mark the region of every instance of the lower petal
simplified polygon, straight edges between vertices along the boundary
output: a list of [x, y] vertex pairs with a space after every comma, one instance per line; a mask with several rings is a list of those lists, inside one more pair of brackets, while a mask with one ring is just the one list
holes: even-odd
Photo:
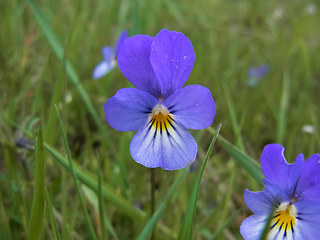
[[102, 62], [101, 62], [94, 68], [92, 77], [95, 79], [98, 79], [104, 76], [105, 75], [111, 70], [115, 67], [115, 62], [110, 62], [108, 63], [104, 61]]
[[245, 219], [241, 224], [240, 228], [240, 232], [242, 236], [245, 240], [259, 240], [265, 228], [267, 223], [268, 215], [252, 215]]
[[196, 142], [192, 136], [184, 126], [180, 122], [175, 119], [170, 120], [170, 123], [159, 125], [158, 124], [154, 125], [150, 117], [146, 125], [135, 134], [130, 144], [130, 153], [135, 161], [147, 167], [152, 168], [160, 167], [166, 170], [174, 170], [183, 168], [189, 165], [195, 160], [197, 152], [197, 146]]
[[294, 204], [297, 209], [297, 220], [296, 222], [294, 232], [295, 230], [295, 239], [308, 239], [313, 240], [319, 239], [320, 233], [320, 204], [315, 202], [306, 201], [302, 201]]

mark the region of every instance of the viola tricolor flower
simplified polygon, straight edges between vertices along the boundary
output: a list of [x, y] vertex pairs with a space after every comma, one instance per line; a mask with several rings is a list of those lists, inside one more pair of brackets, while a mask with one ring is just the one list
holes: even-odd
[[190, 164], [195, 160], [197, 152], [197, 143], [187, 129], [201, 129], [206, 128], [212, 124], [216, 109], [214, 101], [208, 88], [198, 85], [190, 85], [183, 88], [192, 70], [195, 59], [193, 47], [188, 38], [181, 33], [163, 29], [154, 37], [143, 35], [138, 35], [128, 38], [121, 46], [118, 57], [118, 64], [123, 75], [137, 88], [127, 88], [121, 89], [107, 101], [104, 107], [106, 119], [110, 126], [119, 131], [137, 131], [130, 144], [130, 152], [133, 159], [137, 162], [147, 167], [152, 168], [160, 167], [167, 170], [173, 170], [183, 168]]
[[268, 65], [264, 64], [262, 64], [258, 67], [254, 68], [250, 68], [248, 72], [247, 85], [251, 87], [256, 87], [259, 82], [269, 70], [269, 69]]
[[[288, 164], [284, 156], [284, 148], [278, 144], [270, 144], [264, 147], [261, 157], [261, 166], [265, 179], [263, 180], [265, 187], [264, 191], [256, 192], [252, 192], [246, 189], [244, 193], [244, 199], [247, 205], [255, 215], [246, 218], [241, 224], [240, 231], [245, 240], [259, 240], [266, 227], [268, 232], [267, 239], [306, 240], [315, 240], [320, 238], [320, 154], [313, 155], [304, 162], [303, 154], [299, 154], [293, 164]], [[271, 221], [270, 226], [266, 226], [268, 219], [271, 214]]]
[[117, 41], [115, 49], [114, 47], [106, 46], [102, 48], [102, 53], [104, 60], [101, 62], [94, 68], [93, 73], [93, 78], [96, 79], [103, 77], [105, 75], [114, 68], [115, 68], [117, 62], [117, 58], [118, 52], [122, 43], [127, 39], [128, 35], [128, 31], [124, 30], [121, 34]]

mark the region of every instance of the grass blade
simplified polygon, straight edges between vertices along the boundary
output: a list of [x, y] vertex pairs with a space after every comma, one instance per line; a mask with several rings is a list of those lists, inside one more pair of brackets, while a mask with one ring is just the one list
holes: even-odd
[[179, 175], [170, 188], [164, 199], [161, 203], [159, 207], [148, 221], [143, 229], [137, 238], [134, 239], [140, 240], [144, 240], [148, 239], [149, 235], [152, 233], [153, 229], [158, 221], [162, 215], [164, 211], [169, 200], [172, 196], [177, 190], [177, 189], [187, 172], [187, 168], [186, 168], [182, 170]]
[[286, 119], [288, 106], [289, 100], [289, 80], [287, 74], [285, 74], [284, 79], [282, 93], [280, 108], [278, 115], [277, 134], [277, 143], [282, 144], [283, 144], [284, 140], [285, 129], [286, 123]]
[[184, 240], [188, 239], [192, 240], [192, 236], [193, 224], [195, 215], [197, 200], [200, 188], [201, 181], [203, 176], [207, 161], [211, 154], [213, 149], [214, 144], [218, 136], [219, 132], [221, 128], [221, 123], [220, 123], [213, 137], [210, 145], [207, 152], [204, 160], [200, 169], [193, 187], [191, 196], [188, 205], [184, 220], [181, 227], [178, 240], [179, 239]]
[[56, 105], [55, 106], [55, 107], [59, 123], [63, 136], [65, 148], [67, 152], [68, 162], [69, 160], [70, 171], [72, 174], [74, 182], [76, 189], [77, 194], [79, 198], [81, 205], [89, 230], [90, 234], [91, 234], [91, 238], [96, 240], [97, 238], [90, 219], [84, 200], [81, 192], [80, 189], [76, 173], [75, 173], [73, 165], [70, 151], [64, 128], [63, 125], [62, 120]]
[[[137, 221], [143, 222], [146, 218], [146, 213], [143, 211], [137, 208], [130, 202], [126, 199], [117, 193], [113, 188], [106, 184], [102, 184], [102, 193], [103, 197], [110, 201], [113, 204], [123, 211], [126, 215], [131, 217]], [[80, 166], [75, 162], [73, 165], [74, 171], [78, 179], [87, 186], [96, 192], [98, 192], [98, 183], [96, 176], [84, 170], [82, 170]], [[44, 143], [44, 148], [53, 156], [56, 161], [69, 171], [70, 171], [70, 166], [67, 159], [66, 159], [58, 152], [48, 144]], [[33, 135], [29, 131], [25, 129], [6, 117], [4, 117], [9, 123], [16, 127], [25, 134], [30, 137]]]
[[241, 208], [239, 209], [232, 214], [226, 221], [224, 221], [223, 225], [221, 225], [218, 229], [210, 238], [210, 240], [214, 240], [219, 238], [216, 237], [220, 236], [220, 235], [227, 226], [243, 211], [243, 208]]
[[[117, 193], [114, 189], [109, 186], [110, 185], [103, 184], [102, 189], [102, 193], [103, 197], [110, 201], [113, 204], [123, 211], [126, 215], [131, 217], [137, 221], [144, 221], [146, 216], [146, 215], [143, 211], [138, 209], [130, 202]], [[82, 170], [79, 164], [73, 163], [74, 171], [80, 181], [90, 188], [96, 192], [98, 192], [98, 182], [96, 176], [86, 171]], [[56, 159], [58, 163], [59, 163], [69, 171], [70, 171], [70, 167], [67, 160], [63, 156], [50, 146], [45, 145], [46, 150]]]
[[[257, 163], [250, 157], [242, 152], [236, 147], [229, 142], [221, 136], [218, 136], [218, 141], [225, 150], [243, 167], [258, 183], [262, 183], [262, 180], [264, 177], [262, 173], [261, 169], [258, 163]], [[208, 131], [213, 132], [214, 132], [213, 128], [208, 128]]]
[[34, 15], [36, 19], [44, 33], [53, 50], [57, 57], [61, 62], [67, 64], [65, 66], [67, 74], [79, 93], [85, 105], [99, 129], [99, 131], [107, 142], [111, 149], [116, 149], [108, 133], [102, 123], [99, 115], [94, 108], [86, 92], [80, 82], [77, 74], [72, 65], [69, 61], [65, 59], [64, 52], [63, 48], [55, 34], [51, 29], [44, 16], [41, 11], [33, 0], [28, 0], [31, 7]]
[[35, 184], [33, 196], [31, 216], [30, 221], [28, 239], [32, 240], [41, 239], [43, 231], [41, 231], [43, 224], [45, 208], [45, 169], [44, 152], [44, 148], [42, 130], [41, 125], [39, 128], [36, 146], [36, 163], [35, 180]]
[[52, 206], [51, 200], [49, 195], [47, 191], [47, 189], [45, 189], [46, 198], [46, 202], [49, 214], [50, 219], [50, 223], [51, 223], [54, 235], [54, 239], [57, 240], [61, 240], [61, 237], [57, 228], [57, 226], [53, 211]]
[[98, 184], [98, 204], [100, 220], [101, 232], [101, 239], [108, 239], [106, 238], [105, 225], [104, 208], [103, 204], [102, 191], [102, 182], [101, 165], [101, 160], [99, 154], [97, 154], [98, 168], [97, 166]]

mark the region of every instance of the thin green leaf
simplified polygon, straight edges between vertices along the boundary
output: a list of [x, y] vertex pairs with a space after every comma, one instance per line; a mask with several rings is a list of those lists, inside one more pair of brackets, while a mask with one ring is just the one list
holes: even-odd
[[110, 149], [116, 149], [105, 127], [103, 126], [99, 115], [94, 108], [85, 90], [81, 84], [78, 76], [71, 63], [66, 59], [65, 60], [64, 52], [63, 48], [55, 34], [51, 29], [44, 16], [42, 12], [38, 7], [34, 1], [35, 0], [28, 0], [31, 7], [34, 15], [38, 23], [43, 31], [51, 46], [58, 59], [65, 65], [66, 71], [70, 79], [75, 86], [81, 97], [84, 103], [98, 127], [100, 132], [110, 147]]
[[263, 231], [261, 235], [260, 240], [267, 240], [268, 234], [269, 233], [271, 224], [273, 217], [275, 209], [275, 206], [273, 206], [272, 210], [271, 210], [267, 220], [263, 229]]
[[[146, 214], [143, 210], [138, 209], [129, 201], [117, 193], [113, 188], [106, 184], [102, 184], [102, 193], [103, 197], [110, 201], [113, 204], [123, 211], [124, 214], [131, 217], [137, 221], [142, 222], [146, 220]], [[91, 173], [81, 169], [81, 167], [75, 162], [73, 165], [74, 171], [80, 181], [96, 192], [98, 192], [98, 183], [96, 176]], [[45, 143], [44, 144], [44, 148], [53, 156], [56, 161], [69, 171], [70, 171], [70, 166], [67, 159], [66, 159], [58, 152], [53, 148]], [[33, 136], [29, 131], [25, 129], [11, 120], [4, 116], [5, 119], [11, 124], [16, 127], [29, 137]]]
[[181, 14], [181, 9], [176, 1], [166, 0], [164, 2], [167, 6], [172, 15], [173, 15], [178, 23], [183, 27], [185, 27], [185, 19], [182, 13]]
[[162, 215], [164, 211], [169, 200], [176, 191], [181, 182], [184, 178], [188, 170], [186, 168], [182, 170], [179, 175], [170, 188], [164, 199], [161, 203], [159, 207], [148, 221], [142, 231], [136, 239], [139, 240], [143, 240], [148, 239], [149, 235], [152, 233], [153, 229], [158, 221]]
[[72, 174], [74, 182], [76, 189], [77, 194], [79, 198], [81, 205], [89, 230], [90, 234], [91, 234], [91, 238], [96, 240], [97, 238], [90, 219], [84, 200], [81, 192], [80, 189], [76, 173], [75, 172], [72, 162], [71, 154], [63, 125], [61, 117], [56, 105], [55, 106], [55, 107], [60, 126], [64, 141], [65, 148], [67, 152], [68, 161], [69, 161], [70, 170]]
[[54, 233], [53, 235], [55, 240], [60, 240], [61, 238], [61, 237], [57, 228], [57, 226], [55, 218], [53, 212], [51, 200], [46, 188], [45, 187], [45, 192], [46, 202], [49, 214], [50, 220], [51, 226], [52, 224], [53, 233]]
[[283, 144], [285, 131], [286, 123], [286, 119], [288, 106], [290, 89], [289, 81], [288, 76], [289, 75], [285, 74], [283, 84], [282, 94], [280, 108], [278, 115], [277, 135], [277, 143], [282, 144]]
[[235, 218], [243, 211], [243, 208], [241, 208], [239, 209], [232, 214], [226, 221], [224, 221], [223, 225], [221, 225], [218, 229], [210, 238], [210, 240], [215, 240], [223, 231], [234, 219]]
[[[101, 219], [100, 222], [101, 234], [100, 239], [106, 240], [107, 238], [108, 240], [108, 236], [106, 235], [105, 228], [107, 228], [111, 235], [112, 235], [113, 239], [119, 239], [110, 221], [103, 211], [101, 213], [100, 207], [99, 198], [96, 193], [91, 189], [85, 185], [82, 185], [81, 188], [85, 196], [88, 200], [95, 210], [96, 213], [99, 213]], [[101, 232], [104, 231], [105, 233]]]
[[[221, 136], [218, 136], [218, 141], [225, 150], [243, 167], [258, 183], [262, 183], [262, 179], [264, 178], [259, 164], [255, 162], [252, 158], [242, 152], [236, 147], [229, 142]], [[208, 131], [213, 132], [214, 132], [213, 128], [208, 128]]]
[[212, 139], [211, 143], [209, 147], [202, 165], [198, 174], [192, 190], [184, 220], [181, 227], [178, 239], [184, 240], [188, 239], [192, 239], [192, 235], [193, 225], [196, 209], [197, 200], [200, 188], [201, 181], [203, 176], [207, 161], [211, 154], [213, 149], [214, 144], [217, 138], [222, 125], [221, 123], [220, 123]]
[[33, 197], [31, 215], [29, 229], [28, 239], [32, 240], [41, 239], [43, 231], [41, 231], [43, 224], [45, 208], [45, 171], [44, 150], [42, 130], [41, 125], [39, 128], [36, 147], [36, 163], [35, 180], [35, 184]]
[[223, 90], [225, 94], [226, 101], [228, 105], [229, 114], [234, 132], [236, 136], [237, 141], [237, 145], [243, 152], [244, 150], [244, 146], [243, 141], [241, 135], [241, 127], [240, 127], [236, 116], [236, 112], [233, 100], [230, 92], [230, 88], [227, 84], [229, 83], [222, 81], [222, 84]]
[[[137, 221], [144, 221], [147, 215], [142, 211], [138, 209], [130, 202], [117, 193], [113, 188], [106, 184], [103, 184], [102, 189], [102, 193], [103, 197], [110, 201], [113, 204], [123, 211], [124, 214], [131, 217]], [[96, 176], [86, 171], [81, 169], [79, 165], [73, 162], [74, 171], [80, 181], [92, 189], [96, 192], [98, 192], [98, 182]], [[70, 171], [70, 167], [67, 160], [53, 148], [45, 144], [46, 150], [63, 166]]]
[[[103, 202], [102, 193], [102, 183], [101, 164], [101, 160], [99, 154], [97, 154], [98, 168], [97, 166], [98, 184], [98, 206], [100, 219], [101, 235], [101, 239], [105, 240], [106, 239], [105, 224], [106, 220], [105, 218]], [[115, 232], [113, 228], [111, 227], [110, 231], [117, 239]], [[112, 226], [108, 220], [108, 226]]]

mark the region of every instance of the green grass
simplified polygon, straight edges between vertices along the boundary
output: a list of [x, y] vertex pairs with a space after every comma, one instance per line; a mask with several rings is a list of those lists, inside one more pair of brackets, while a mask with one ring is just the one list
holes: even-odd
[[[185, 234], [194, 239], [241, 239], [239, 228], [241, 221], [251, 213], [244, 204], [242, 196], [244, 189], [261, 190], [262, 173], [259, 167], [259, 160], [262, 149], [267, 143], [276, 142], [283, 144], [288, 161], [293, 161], [301, 151], [307, 157], [319, 151], [320, 143], [319, 131], [320, 99], [319, 45], [320, 31], [317, 24], [320, 20], [320, 13], [309, 15], [306, 10], [307, 2], [295, 0], [291, 1], [190, 1], [141, 1], [117, 0], [103, 1], [30, 1], [5, 0], [0, 3], [0, 97], [0, 239], [95, 239], [147, 239], [153, 230], [155, 239], [177, 239]], [[198, 142], [198, 158], [192, 169], [172, 172], [156, 169], [156, 213], [150, 217], [150, 187], [149, 170], [132, 161], [128, 147], [133, 133], [118, 132], [111, 128], [104, 118], [103, 104], [120, 88], [130, 86], [119, 70], [115, 69], [97, 82], [90, 77], [96, 64], [102, 60], [101, 46], [112, 45], [121, 31], [126, 28], [132, 34], [143, 34], [154, 35], [163, 28], [183, 32], [192, 42], [197, 58], [187, 84], [202, 84], [210, 89], [217, 106], [217, 112], [213, 126], [205, 130], [191, 132]], [[246, 83], [249, 68], [264, 63], [268, 64], [270, 70], [256, 88], [250, 88]], [[211, 156], [206, 157], [206, 153], [219, 122], [222, 126]], [[36, 143], [33, 150], [19, 147], [15, 142], [22, 137]], [[301, 128], [307, 124], [313, 125], [317, 131], [313, 134], [304, 133]], [[55, 103], [61, 117], [56, 116]], [[200, 166], [206, 161], [205, 169]]]

